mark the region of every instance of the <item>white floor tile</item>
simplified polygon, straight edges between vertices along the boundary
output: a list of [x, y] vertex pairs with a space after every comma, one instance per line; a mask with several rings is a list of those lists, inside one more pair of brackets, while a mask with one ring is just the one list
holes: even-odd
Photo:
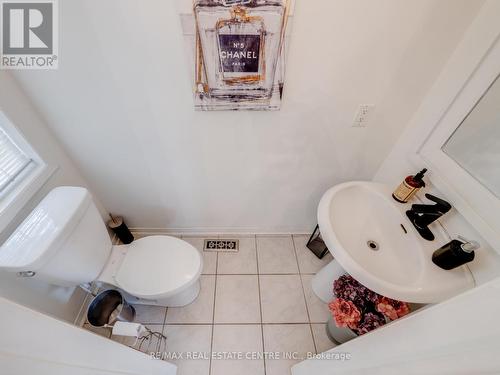
[[164, 324], [166, 312], [166, 307], [159, 306], [139, 305], [132, 306], [135, 308], [136, 314], [134, 321], [135, 322], [143, 324]]
[[189, 305], [181, 307], [172, 307], [168, 308], [167, 313], [166, 322], [170, 324], [175, 323], [189, 324], [193, 323], [202, 324], [211, 324], [213, 320], [214, 297], [215, 293], [215, 275], [202, 275], [200, 278], [201, 288], [198, 297]]
[[257, 252], [259, 271], [260, 274], [283, 274], [298, 273], [297, 262], [291, 236], [257, 236]]
[[215, 325], [213, 336], [213, 351], [217, 353], [228, 352], [237, 352], [241, 353], [241, 358], [231, 358], [215, 359], [212, 361], [211, 374], [216, 375], [230, 375], [234, 374], [243, 375], [264, 375], [264, 361], [252, 356], [263, 352], [261, 325]]
[[317, 353], [321, 353], [330, 350], [336, 346], [328, 337], [326, 331], [326, 323], [321, 324], [311, 324], [312, 328], [314, 341], [316, 346]]
[[243, 323], [260, 323], [260, 311], [259, 300], [258, 279], [258, 275], [217, 275], [215, 307], [215, 323], [230, 323], [234, 324]]
[[[209, 375], [210, 361], [208, 358], [200, 358], [200, 354], [210, 356], [210, 352], [212, 336], [212, 325], [165, 325], [164, 333], [167, 337], [167, 354], [179, 353], [183, 353], [183, 359], [167, 360], [178, 366], [177, 375]], [[198, 356], [196, 359], [190, 353]]]
[[239, 239], [239, 252], [219, 252], [218, 257], [218, 261], [217, 274], [257, 274], [257, 268], [256, 245], [255, 237], [235, 237], [227, 236], [227, 238]]
[[321, 260], [313, 254], [306, 246], [308, 240], [310, 236], [308, 235], [293, 235], [293, 239], [295, 246], [300, 272], [304, 274], [314, 274], [333, 260], [331, 253], [327, 253]]
[[315, 353], [314, 346], [310, 325], [308, 324], [280, 324], [276, 325], [263, 325], [264, 339], [264, 350], [267, 352], [292, 353], [296, 353], [298, 359], [266, 359], [266, 375], [290, 375], [290, 370], [293, 365], [307, 358], [307, 353]]
[[209, 252], [203, 251], [204, 245], [204, 241], [205, 237], [191, 236], [182, 236], [182, 239], [187, 242], [194, 246], [202, 255], [204, 264], [202, 274], [215, 274], [216, 272], [217, 252]]
[[327, 322], [330, 316], [330, 312], [328, 308], [328, 305], [318, 298], [315, 294], [312, 289], [312, 280], [315, 275], [301, 275], [302, 283], [304, 288], [305, 296], [309, 314], [310, 320], [313, 323], [322, 323]]
[[309, 323], [301, 281], [299, 275], [260, 275], [260, 288], [263, 323]]

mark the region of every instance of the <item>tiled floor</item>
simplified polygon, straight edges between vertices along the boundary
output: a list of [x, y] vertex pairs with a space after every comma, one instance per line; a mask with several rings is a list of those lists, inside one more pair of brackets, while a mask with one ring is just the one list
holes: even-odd
[[[296, 353], [300, 356], [310, 352], [323, 352], [335, 346], [326, 337], [325, 326], [329, 313], [326, 305], [315, 296], [311, 288], [311, 281], [314, 274], [332, 259], [330, 255], [319, 261], [305, 246], [308, 236], [303, 235], [283, 236], [246, 236], [220, 236], [230, 238], [239, 238], [240, 248], [238, 253], [212, 252], [203, 252], [203, 237], [186, 236], [181, 237], [203, 253], [204, 269], [201, 278], [201, 292], [197, 299], [188, 306], [176, 308], [137, 306], [137, 322], [143, 323], [154, 331], [161, 332], [167, 336], [166, 351], [170, 353], [184, 352], [207, 353], [239, 352], [244, 353], [260, 353], [265, 352]], [[264, 358], [255, 359], [215, 358], [182, 359], [172, 360], [179, 366], [178, 375], [289, 375], [291, 366], [300, 359], [281, 359]], [[113, 336], [108, 329], [95, 329], [87, 324], [83, 327], [125, 344], [132, 345], [133, 341]]]

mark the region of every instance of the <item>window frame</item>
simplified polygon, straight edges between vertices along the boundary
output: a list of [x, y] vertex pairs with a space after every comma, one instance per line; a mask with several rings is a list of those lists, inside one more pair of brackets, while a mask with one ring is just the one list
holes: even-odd
[[8, 187], [5, 192], [0, 194], [0, 232], [7, 228], [23, 208], [27, 204], [54, 173], [58, 167], [48, 165], [40, 156], [22, 133], [0, 108], [0, 126], [18, 147], [36, 163], [33, 166], [26, 169], [17, 177], [23, 179], [11, 187]]

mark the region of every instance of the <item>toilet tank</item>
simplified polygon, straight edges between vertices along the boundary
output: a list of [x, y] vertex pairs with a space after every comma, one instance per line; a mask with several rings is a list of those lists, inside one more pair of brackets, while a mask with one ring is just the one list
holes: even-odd
[[65, 286], [74, 286], [95, 280], [105, 265], [112, 249], [110, 238], [103, 221], [89, 193], [85, 188], [77, 187], [57, 187], [50, 192], [38, 205], [12, 234], [0, 248], [0, 270], [15, 272], [56, 285]]

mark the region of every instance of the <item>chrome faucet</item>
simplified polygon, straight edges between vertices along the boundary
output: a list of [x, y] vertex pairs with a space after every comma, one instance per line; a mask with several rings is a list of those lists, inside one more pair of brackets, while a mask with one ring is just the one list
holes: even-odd
[[447, 202], [430, 194], [425, 194], [426, 198], [436, 203], [434, 204], [413, 204], [410, 210], [406, 211], [406, 214], [416, 229], [423, 238], [430, 241], [434, 240], [435, 236], [428, 227], [432, 223], [451, 210], [452, 206]]

